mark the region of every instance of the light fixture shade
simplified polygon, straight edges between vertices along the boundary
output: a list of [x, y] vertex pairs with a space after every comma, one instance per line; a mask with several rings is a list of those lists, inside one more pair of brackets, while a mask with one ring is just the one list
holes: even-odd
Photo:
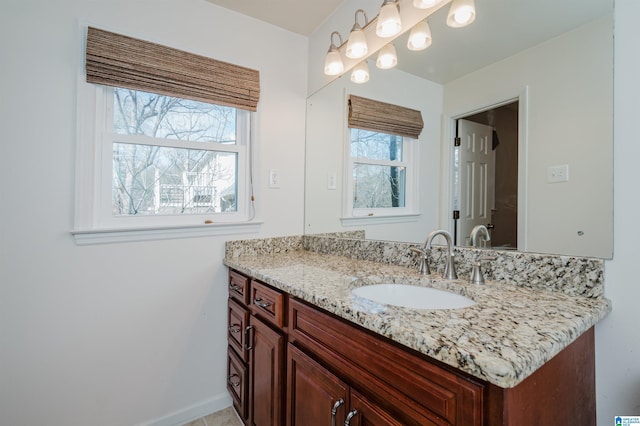
[[349, 37], [347, 44], [346, 51], [346, 56], [350, 58], [356, 59], [364, 57], [368, 52], [368, 47], [365, 35], [363, 30], [356, 24], [352, 30]]
[[389, 43], [382, 48], [379, 52], [376, 62], [376, 66], [381, 69], [389, 69], [395, 67], [397, 64], [397, 57], [396, 50], [393, 43]]
[[332, 49], [329, 50], [326, 57], [324, 69], [324, 73], [327, 75], [338, 75], [344, 71], [344, 65], [341, 56], [339, 52], [335, 46], [332, 46]]
[[408, 49], [414, 51], [423, 50], [430, 46], [432, 42], [430, 27], [426, 21], [421, 21], [412, 28], [408, 39], [407, 46]]
[[352, 82], [360, 84], [368, 82], [370, 76], [367, 62], [363, 61], [356, 66], [352, 71], [350, 78]]
[[414, 0], [412, 5], [416, 8], [421, 9], [425, 9], [430, 8], [436, 5], [439, 1], [440, 0]]
[[475, 20], [476, 14], [475, 5], [474, 0], [453, 0], [447, 16], [447, 25], [454, 28], [463, 27], [470, 24]]
[[401, 20], [398, 8], [397, 2], [393, 0], [385, 0], [379, 13], [376, 29], [376, 33], [379, 37], [386, 38], [394, 36], [400, 32], [402, 28]]
[[325, 60], [324, 71], [325, 75], [338, 75], [344, 71], [344, 65], [340, 53], [338, 49], [333, 41], [333, 37], [337, 36], [340, 42], [340, 45], [342, 45], [342, 38], [339, 32], [335, 31], [331, 33], [331, 43]]

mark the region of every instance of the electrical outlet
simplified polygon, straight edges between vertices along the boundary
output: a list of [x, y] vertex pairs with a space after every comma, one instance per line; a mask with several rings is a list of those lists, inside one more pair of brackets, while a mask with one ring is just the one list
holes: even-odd
[[280, 171], [276, 169], [270, 169], [269, 172], [269, 182], [268, 184], [269, 188], [280, 188]]
[[569, 165], [559, 165], [557, 166], [549, 166], [547, 169], [547, 182], [552, 183], [567, 182], [569, 179]]

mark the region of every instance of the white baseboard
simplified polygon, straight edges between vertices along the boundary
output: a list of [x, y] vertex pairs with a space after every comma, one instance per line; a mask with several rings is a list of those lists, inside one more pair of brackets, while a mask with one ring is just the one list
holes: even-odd
[[138, 424], [137, 426], [179, 426], [207, 415], [221, 410], [232, 405], [232, 400], [229, 394], [225, 392], [224, 393], [186, 408], [169, 413], [162, 417]]

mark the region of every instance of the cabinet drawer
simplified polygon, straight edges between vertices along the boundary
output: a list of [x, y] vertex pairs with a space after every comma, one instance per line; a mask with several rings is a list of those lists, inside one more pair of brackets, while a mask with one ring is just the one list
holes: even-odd
[[245, 424], [248, 418], [248, 377], [246, 364], [240, 359], [232, 348], [228, 346], [227, 384], [227, 388], [232, 396], [233, 404], [238, 414]]
[[[333, 371], [354, 386], [367, 391], [382, 407], [400, 418], [412, 410], [410, 417], [414, 419], [423, 416], [428, 420], [418, 424], [459, 425], [481, 425], [483, 420], [484, 400], [484, 385], [440, 367], [426, 358], [409, 352], [390, 342], [345, 321], [330, 315], [292, 298], [289, 302], [289, 340], [311, 352]], [[399, 412], [397, 407], [405, 407]]]
[[241, 274], [231, 270], [229, 272], [229, 293], [230, 297], [245, 305], [248, 305], [249, 299], [249, 278]]
[[258, 281], [251, 280], [251, 296], [249, 304], [252, 314], [259, 316], [279, 328], [284, 328], [285, 295], [281, 292], [270, 287]]
[[244, 362], [248, 362], [248, 352], [246, 343], [247, 335], [247, 329], [250, 314], [247, 308], [230, 298], [228, 301], [228, 339], [229, 345], [235, 349], [236, 353], [240, 355]]

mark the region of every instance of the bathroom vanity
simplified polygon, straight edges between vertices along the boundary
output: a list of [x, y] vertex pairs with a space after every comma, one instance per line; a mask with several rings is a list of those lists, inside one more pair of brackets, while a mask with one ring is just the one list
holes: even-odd
[[[228, 386], [237, 412], [247, 425], [492, 425], [595, 424], [595, 374], [593, 325], [611, 310], [609, 302], [600, 295], [598, 279], [579, 259], [575, 276], [562, 289], [537, 289], [493, 281], [500, 271], [488, 269], [488, 283], [482, 286], [418, 275], [416, 267], [354, 258], [357, 250], [349, 249], [350, 257], [328, 254], [327, 240], [315, 241], [327, 250], [318, 250], [311, 240], [272, 240], [228, 245], [225, 263], [229, 268]], [[444, 289], [472, 298], [477, 304], [463, 309], [424, 310], [365, 303], [351, 295], [354, 288], [381, 282], [406, 283]], [[412, 262], [404, 247], [394, 246], [375, 251], [393, 254]], [[573, 266], [564, 258], [563, 277]], [[466, 256], [458, 251], [458, 261], [463, 262]]]

